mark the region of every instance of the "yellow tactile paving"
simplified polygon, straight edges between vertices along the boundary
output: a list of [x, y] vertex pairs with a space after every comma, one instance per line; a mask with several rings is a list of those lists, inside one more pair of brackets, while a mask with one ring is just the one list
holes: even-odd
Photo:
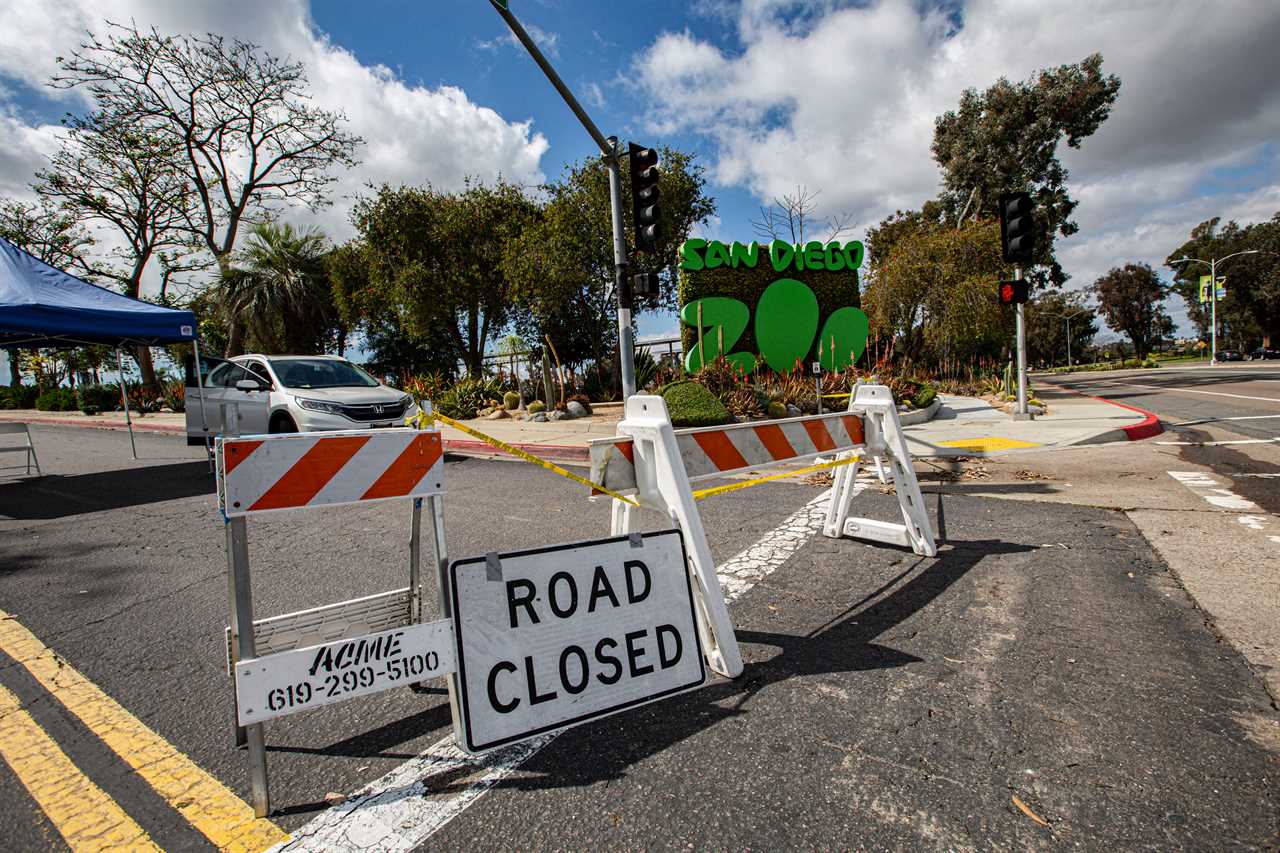
[[1038, 443], [997, 436], [988, 436], [942, 441], [937, 443], [938, 445], [977, 452], [986, 452], [1035, 447], [1042, 446]]
[[271, 821], [255, 818], [251, 807], [214, 777], [207, 773], [44, 645], [11, 615], [0, 610], [0, 649], [20, 663], [47, 690], [128, 764], [195, 828], [220, 849], [230, 851], [261, 851], [289, 837]]
[[101, 789], [85, 776], [21, 705], [17, 697], [7, 689], [0, 685], [0, 755], [73, 851], [159, 851], [144, 829], [134, 821]]

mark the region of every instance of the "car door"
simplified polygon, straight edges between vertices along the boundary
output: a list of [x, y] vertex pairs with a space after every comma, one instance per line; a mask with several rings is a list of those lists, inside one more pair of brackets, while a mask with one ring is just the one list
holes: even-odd
[[193, 359], [188, 359], [185, 364], [185, 415], [186, 431], [189, 445], [204, 445], [206, 431], [211, 436], [222, 433], [222, 427], [220, 403], [222, 396], [221, 382], [230, 368], [230, 362], [219, 358], [201, 356], [198, 374]]
[[[254, 360], [231, 362], [232, 368], [225, 376], [222, 383], [222, 403], [236, 403], [239, 413], [239, 434], [244, 435], [264, 434], [268, 432], [271, 384], [265, 368]], [[238, 389], [237, 384], [246, 381], [255, 383], [257, 387], [253, 390]], [[252, 369], [255, 365], [261, 374]]]

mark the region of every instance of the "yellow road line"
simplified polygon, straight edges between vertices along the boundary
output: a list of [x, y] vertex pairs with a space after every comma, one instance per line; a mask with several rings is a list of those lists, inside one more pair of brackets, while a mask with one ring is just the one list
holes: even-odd
[[255, 818], [252, 808], [221, 782], [201, 768], [45, 646], [11, 615], [0, 610], [0, 649], [21, 664], [48, 691], [129, 765], [196, 829], [218, 848], [230, 851], [261, 851], [290, 837], [269, 820]]
[[105, 851], [109, 850], [160, 851], [143, 828], [130, 818], [111, 797], [84, 775], [21, 705], [17, 697], [9, 690], [0, 685], [0, 755], [73, 851]]

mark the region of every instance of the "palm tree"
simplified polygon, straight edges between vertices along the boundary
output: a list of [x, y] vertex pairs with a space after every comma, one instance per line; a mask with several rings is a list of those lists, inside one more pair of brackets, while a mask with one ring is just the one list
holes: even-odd
[[232, 266], [222, 273], [218, 289], [218, 301], [229, 325], [227, 355], [242, 353], [246, 344], [259, 351], [304, 354], [324, 350], [333, 343], [338, 321], [324, 259], [328, 251], [326, 238], [316, 229], [299, 230], [287, 223], [266, 222], [255, 225]]

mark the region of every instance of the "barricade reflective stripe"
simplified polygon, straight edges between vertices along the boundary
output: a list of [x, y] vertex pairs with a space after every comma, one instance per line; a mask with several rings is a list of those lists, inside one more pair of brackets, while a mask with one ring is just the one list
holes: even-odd
[[442, 490], [442, 441], [439, 433], [404, 429], [315, 434], [295, 434], [223, 439], [218, 444], [219, 468], [224, 512], [229, 516], [260, 512], [439, 494]]
[[[716, 477], [782, 462], [803, 460], [824, 453], [842, 452], [862, 446], [865, 441], [865, 430], [860, 415], [842, 412], [759, 423], [736, 424], [720, 427], [683, 429], [675, 431], [678, 448], [690, 481]], [[636, 489], [633, 440], [623, 437], [591, 441], [590, 449], [591, 468], [590, 479], [611, 490], [624, 492]]]

